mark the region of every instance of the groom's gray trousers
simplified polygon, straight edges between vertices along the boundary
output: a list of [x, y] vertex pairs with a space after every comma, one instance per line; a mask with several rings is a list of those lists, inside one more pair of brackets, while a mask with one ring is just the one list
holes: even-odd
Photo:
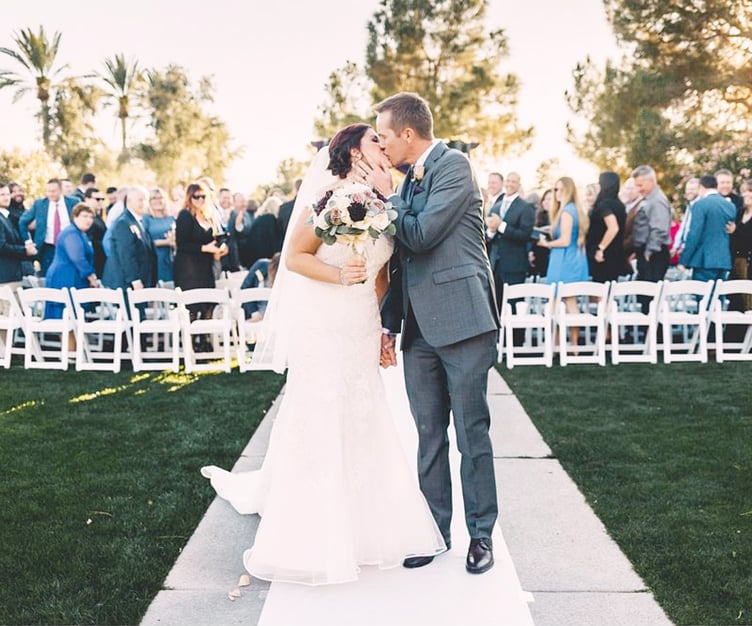
[[420, 485], [440, 530], [447, 544], [451, 541], [452, 492], [448, 454], [449, 450], [448, 429], [451, 410], [462, 460], [460, 469], [466, 524], [471, 538], [491, 537], [498, 511], [492, 448], [489, 435], [490, 417], [486, 395], [488, 372], [496, 360], [498, 332], [492, 331], [443, 347], [433, 347], [418, 333], [403, 350], [405, 378], [407, 393], [419, 436], [418, 465]]

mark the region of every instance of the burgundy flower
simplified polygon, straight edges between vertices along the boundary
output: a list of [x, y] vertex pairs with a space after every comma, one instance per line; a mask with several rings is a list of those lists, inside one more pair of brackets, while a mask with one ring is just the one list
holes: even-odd
[[356, 222], [360, 221], [364, 219], [367, 213], [367, 207], [363, 203], [359, 202], [352, 202], [348, 208], [349, 213], [352, 220]]
[[333, 191], [329, 189], [319, 201], [314, 209], [314, 210], [317, 215], [321, 213], [321, 211], [325, 208], [328, 201], [331, 198]]

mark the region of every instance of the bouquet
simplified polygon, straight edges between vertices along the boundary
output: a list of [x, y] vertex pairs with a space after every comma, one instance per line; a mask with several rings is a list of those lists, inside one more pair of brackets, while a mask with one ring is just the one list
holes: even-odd
[[356, 253], [368, 239], [376, 240], [384, 233], [394, 235], [396, 231], [394, 224], [397, 214], [388, 201], [371, 187], [361, 183], [349, 182], [344, 185], [328, 191], [313, 207], [314, 214], [312, 218], [316, 235], [328, 245], [338, 242], [350, 245]]

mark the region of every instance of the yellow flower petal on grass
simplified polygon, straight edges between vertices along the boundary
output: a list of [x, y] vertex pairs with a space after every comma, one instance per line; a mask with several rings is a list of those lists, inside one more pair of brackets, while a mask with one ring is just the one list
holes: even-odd
[[238, 584], [239, 587], [245, 587], [250, 585], [251, 583], [251, 577], [247, 574], [241, 575]]
[[230, 600], [234, 602], [237, 599], [241, 597], [240, 589], [236, 587], [231, 590], [228, 594], [229, 601]]

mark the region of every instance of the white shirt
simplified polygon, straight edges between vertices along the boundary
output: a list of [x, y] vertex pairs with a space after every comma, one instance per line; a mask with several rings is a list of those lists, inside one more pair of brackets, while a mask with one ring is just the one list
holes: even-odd
[[62, 196], [56, 203], [50, 200], [49, 201], [47, 220], [44, 243], [54, 245], [54, 234], [55, 214], [58, 213], [60, 217], [60, 231], [70, 224], [70, 218]]
[[428, 157], [431, 151], [440, 143], [440, 139], [434, 139], [431, 144], [420, 156], [416, 161], [415, 166], [423, 166]]

